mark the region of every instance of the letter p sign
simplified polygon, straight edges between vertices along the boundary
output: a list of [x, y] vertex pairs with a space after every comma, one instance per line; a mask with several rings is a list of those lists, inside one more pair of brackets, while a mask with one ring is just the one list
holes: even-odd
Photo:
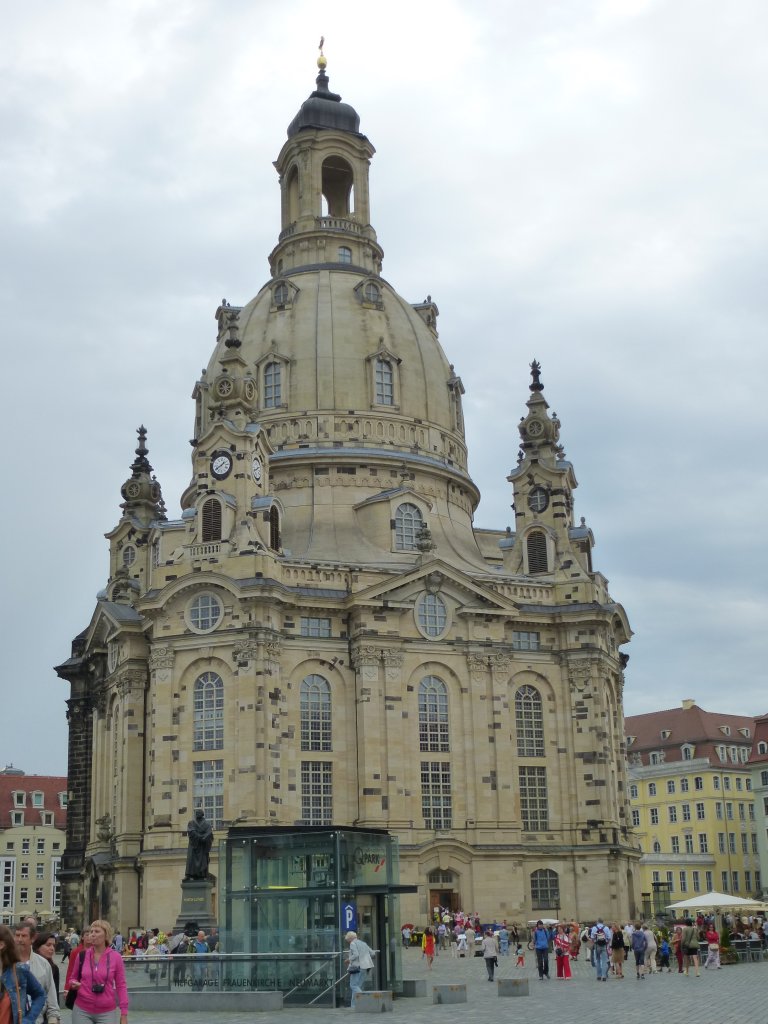
[[350, 902], [341, 904], [341, 922], [342, 932], [357, 931], [357, 913], [355, 904]]

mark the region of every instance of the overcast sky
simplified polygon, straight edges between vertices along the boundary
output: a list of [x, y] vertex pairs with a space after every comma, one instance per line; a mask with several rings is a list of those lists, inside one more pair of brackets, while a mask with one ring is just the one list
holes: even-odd
[[410, 302], [431, 294], [440, 309], [440, 341], [464, 382], [470, 469], [483, 494], [476, 525], [502, 529], [511, 522], [509, 470], [514, 465], [532, 358], [540, 359], [546, 398], [562, 422], [561, 438], [579, 481], [575, 510], [595, 531], [594, 560], [635, 629], [626, 676], [626, 714], [662, 709], [691, 696], [707, 710], [765, 714], [768, 650], [766, 428], [767, 220], [768, 5], [762, 0], [532, 0], [357, 3], [248, 0], [42, 0], [5, 9], [0, 44], [0, 292], [5, 356], [5, 494], [2, 509], [4, 723], [0, 759], [32, 773], [66, 774], [66, 684], [52, 672], [89, 619], [108, 572], [107, 530], [114, 528], [140, 422], [148, 426], [150, 455], [172, 517], [191, 473], [192, 388], [215, 343], [214, 311], [221, 298], [244, 305], [264, 283], [279, 228], [279, 190], [273, 166], [289, 122], [314, 86], [318, 37], [325, 34], [330, 83], [361, 115], [361, 129], [378, 149], [371, 168], [372, 221], [385, 252], [384, 277]]

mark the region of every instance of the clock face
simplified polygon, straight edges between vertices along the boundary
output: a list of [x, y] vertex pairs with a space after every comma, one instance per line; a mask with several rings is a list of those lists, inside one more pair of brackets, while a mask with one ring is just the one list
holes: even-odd
[[538, 420], [530, 420], [527, 426], [527, 434], [532, 437], [535, 437], [541, 435], [543, 431], [543, 424]]
[[254, 454], [252, 460], [252, 476], [255, 483], [260, 483], [262, 478], [262, 464], [258, 455]]
[[211, 472], [214, 477], [218, 479], [223, 479], [227, 477], [231, 471], [233, 463], [231, 455], [226, 452], [215, 452], [211, 458]]
[[535, 512], [543, 512], [548, 506], [549, 502], [549, 498], [547, 493], [543, 487], [538, 486], [533, 488], [528, 497], [528, 504], [530, 509]]

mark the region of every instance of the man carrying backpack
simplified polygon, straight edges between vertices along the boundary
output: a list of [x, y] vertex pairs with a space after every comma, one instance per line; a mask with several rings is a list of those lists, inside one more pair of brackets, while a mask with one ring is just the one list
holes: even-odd
[[590, 937], [593, 944], [593, 956], [596, 973], [596, 981], [607, 982], [608, 964], [608, 951], [611, 939], [611, 931], [604, 923], [602, 918], [599, 918], [591, 930]]

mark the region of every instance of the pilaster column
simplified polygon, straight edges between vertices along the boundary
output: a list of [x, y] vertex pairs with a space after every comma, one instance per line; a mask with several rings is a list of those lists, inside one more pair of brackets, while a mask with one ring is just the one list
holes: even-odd
[[403, 718], [404, 700], [403, 666], [405, 659], [403, 649], [383, 648], [382, 655], [384, 666], [384, 697], [383, 732], [381, 738], [383, 760], [381, 786], [382, 791], [380, 812], [382, 825], [389, 827], [407, 827], [409, 821], [403, 797], [398, 797], [397, 793], [408, 788], [408, 772], [412, 770], [414, 744], [417, 740], [418, 722]]
[[[175, 648], [163, 643], [154, 643], [151, 647], [148, 660], [150, 713], [147, 717], [147, 732], [138, 763], [143, 764], [146, 783], [147, 814], [147, 822], [150, 828], [171, 828], [175, 809], [178, 805], [178, 768], [172, 754], [179, 748], [178, 734], [179, 720], [178, 699], [173, 696], [173, 681], [175, 658]], [[131, 709], [133, 730], [143, 733], [145, 716], [143, 702], [140, 710], [134, 703]]]
[[372, 646], [363, 645], [353, 648], [351, 654], [352, 664], [355, 671], [355, 692], [357, 739], [357, 770], [358, 810], [356, 824], [378, 826], [381, 820], [382, 775], [384, 762], [381, 740], [383, 727], [380, 674], [381, 649]]

